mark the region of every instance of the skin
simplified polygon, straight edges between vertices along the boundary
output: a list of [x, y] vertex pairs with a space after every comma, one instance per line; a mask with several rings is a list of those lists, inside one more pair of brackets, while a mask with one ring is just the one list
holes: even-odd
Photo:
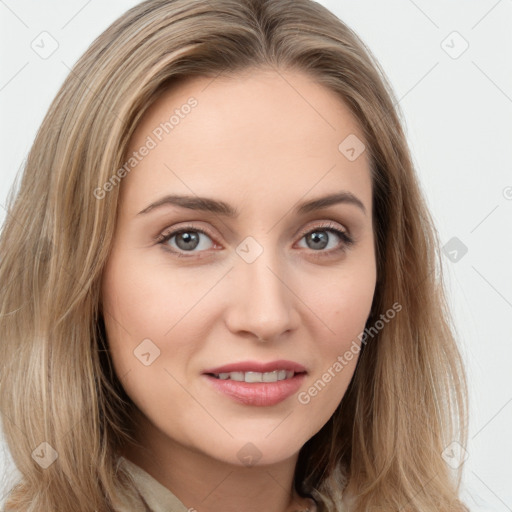
[[[370, 311], [376, 283], [376, 266], [372, 220], [372, 188], [367, 150], [352, 162], [337, 149], [340, 142], [351, 133], [364, 140], [360, 127], [346, 106], [334, 93], [298, 71], [252, 70], [234, 77], [194, 78], [174, 85], [147, 110], [131, 140], [128, 155], [140, 148], [155, 128], [193, 95], [199, 103], [122, 181], [115, 238], [102, 280], [102, 306], [114, 370], [140, 413], [134, 419], [139, 446], [126, 446], [123, 453], [174, 493], [187, 506], [202, 512], [258, 511], [279, 512], [304, 509], [312, 503], [294, 493], [292, 481], [299, 450], [327, 422], [342, 398], [356, 367], [357, 355], [307, 404], [300, 403], [296, 393], [277, 405], [260, 407], [241, 404], [215, 390], [202, 374], [205, 369], [243, 360], [269, 361], [287, 359], [303, 364], [308, 372], [299, 392], [307, 391], [350, 346], [363, 330]], [[236, 218], [169, 205], [139, 215], [148, 205], [171, 193], [222, 199], [240, 211]], [[295, 204], [343, 190], [351, 192], [363, 203], [366, 213], [351, 203], [340, 203], [301, 216], [294, 212]], [[200, 244], [190, 248], [176, 237], [162, 244], [154, 240], [160, 235], [188, 224], [210, 233], [200, 236]], [[253, 263], [247, 263], [235, 250], [250, 235], [264, 250]], [[147, 367], [133, 353], [145, 338], [159, 348], [160, 355]], [[260, 459], [248, 467], [238, 453], [248, 443], [255, 445]], [[343, 239], [322, 227], [328, 222], [351, 235], [355, 244], [344, 248]], [[318, 231], [329, 239], [327, 247], [322, 248], [301, 231]], [[181, 258], [165, 250], [165, 246], [188, 256]]]

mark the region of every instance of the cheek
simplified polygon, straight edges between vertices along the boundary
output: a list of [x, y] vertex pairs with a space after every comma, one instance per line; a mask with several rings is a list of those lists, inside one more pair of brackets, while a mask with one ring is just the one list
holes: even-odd
[[186, 289], [182, 281], [172, 280], [171, 273], [160, 266], [144, 265], [120, 254], [113, 253], [105, 269], [102, 284], [103, 312], [109, 349], [115, 371], [125, 391], [144, 414], [152, 418], [157, 411], [170, 421], [162, 411], [169, 411], [169, 396], [173, 396], [177, 402], [185, 402], [187, 396], [177, 382], [183, 382], [188, 362], [192, 352], [198, 348], [192, 341], [199, 338], [193, 330], [194, 323], [182, 321], [197, 295]]
[[309, 293], [313, 311], [317, 314], [318, 322], [323, 324], [323, 336], [321, 336], [326, 351], [333, 353], [333, 351], [342, 350], [363, 331], [370, 312], [375, 292], [376, 278], [376, 270], [374, 258], [361, 257], [344, 267], [338, 272], [334, 272], [327, 279], [317, 280], [315, 288], [313, 281], [304, 284], [303, 293], [306, 294], [308, 289], [317, 291], [313, 294]]
[[102, 292], [103, 312], [109, 348], [116, 371], [119, 377], [130, 374], [130, 379], [122, 383], [125, 387], [146, 362], [154, 361], [149, 368], [154, 368], [160, 358], [163, 347], [161, 345], [162, 333], [170, 329], [172, 320], [171, 315], [165, 315], [165, 308], [172, 312], [174, 306], [169, 301], [172, 293], [166, 295], [161, 287], [154, 286], [154, 276], [147, 270], [147, 266], [137, 265], [125, 255], [113, 251], [104, 272], [102, 283]]
[[[103, 310], [109, 348], [117, 375], [121, 377], [126, 375], [130, 378], [123, 381], [123, 385], [130, 394], [130, 383], [139, 379], [148, 385], [156, 379], [160, 384], [172, 378], [164, 371], [168, 371], [182, 382], [186, 379], [188, 368], [195, 352], [199, 351], [207, 337], [207, 322], [200, 312], [204, 312], [204, 305], [197, 302], [207, 294], [211, 281], [200, 276], [200, 272], [191, 273], [170, 271], [168, 265], [144, 261], [137, 252], [124, 251], [113, 252], [104, 272], [102, 284]], [[138, 396], [143, 396], [147, 393], [154, 394], [154, 388], [144, 391], [144, 385], [137, 383], [131, 391]]]
[[131, 256], [113, 254], [105, 270], [102, 288], [104, 307], [111, 317], [110, 322], [113, 332], [119, 332], [124, 339], [128, 338], [134, 341], [147, 338], [163, 340], [173, 331], [198, 297], [194, 286], [188, 286], [181, 275], [176, 272], [170, 272], [168, 266], [148, 264], [135, 253]]
[[343, 397], [355, 370], [360, 352], [362, 335], [371, 309], [375, 288], [376, 273], [374, 262], [371, 258], [367, 262], [362, 259], [334, 277], [322, 287], [317, 286], [315, 295], [310, 295], [312, 311], [317, 312], [315, 334], [315, 372], [309, 380], [303, 392], [297, 396], [299, 402], [312, 414], [318, 415], [319, 420], [327, 421]]

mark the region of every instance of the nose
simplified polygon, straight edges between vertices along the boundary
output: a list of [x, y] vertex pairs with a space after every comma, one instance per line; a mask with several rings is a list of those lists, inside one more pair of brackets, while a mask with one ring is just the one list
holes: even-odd
[[297, 309], [297, 298], [293, 292], [294, 286], [290, 270], [286, 271], [284, 264], [279, 262], [270, 249], [266, 248], [260, 256], [250, 264], [242, 259], [235, 262], [235, 267], [229, 274], [229, 280], [227, 284], [230, 299], [226, 311], [226, 325], [231, 332], [239, 336], [251, 337], [256, 340], [265, 341], [276, 341], [286, 333], [296, 329], [299, 322], [299, 313]]

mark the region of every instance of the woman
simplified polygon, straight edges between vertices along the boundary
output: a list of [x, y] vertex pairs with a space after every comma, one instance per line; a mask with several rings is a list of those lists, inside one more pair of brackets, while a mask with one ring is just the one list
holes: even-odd
[[135, 6], [106, 30], [76, 64], [50, 108], [30, 152], [20, 187], [12, 199], [0, 241], [2, 286], [0, 328], [4, 360], [0, 390], [4, 435], [22, 479], [8, 496], [5, 511], [219, 510], [416, 511], [468, 510], [458, 498], [462, 464], [452, 462], [466, 441], [466, 382], [441, 279], [437, 234], [419, 187], [390, 86], [374, 58], [357, 36], [329, 11], [312, 1], [150, 0]]

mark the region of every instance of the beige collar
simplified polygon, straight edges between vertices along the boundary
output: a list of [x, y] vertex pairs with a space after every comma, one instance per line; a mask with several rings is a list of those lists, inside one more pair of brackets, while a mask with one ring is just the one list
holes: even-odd
[[[189, 510], [173, 493], [140, 467], [122, 456], [119, 456], [119, 464], [123, 465], [133, 478], [137, 485], [137, 490], [150, 508], [152, 512], [189, 512]], [[141, 512], [146, 510], [141, 508]]]

